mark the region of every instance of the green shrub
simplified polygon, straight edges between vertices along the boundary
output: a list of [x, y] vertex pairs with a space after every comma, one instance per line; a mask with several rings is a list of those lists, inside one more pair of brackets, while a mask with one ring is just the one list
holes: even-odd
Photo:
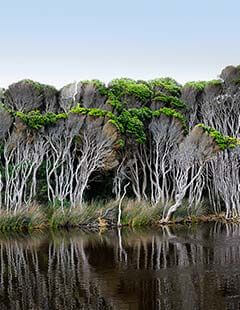
[[190, 87], [194, 88], [199, 91], [203, 91], [205, 87], [207, 84], [207, 82], [205, 81], [190, 81], [192, 82], [188, 82], [183, 86], [186, 87]]
[[134, 80], [125, 78], [120, 78], [122, 79], [116, 79], [111, 81], [109, 87], [109, 91], [110, 95], [116, 99], [121, 99], [126, 95], [128, 95], [133, 96], [139, 100], [144, 103], [151, 99], [152, 92], [150, 88], [144, 83], [138, 83]]
[[67, 114], [66, 113], [56, 114], [52, 112], [48, 112], [43, 114], [39, 111], [37, 110], [33, 111], [31, 111], [27, 113], [21, 112], [19, 112], [19, 111], [15, 113], [15, 116], [19, 117], [29, 128], [35, 129], [39, 129], [45, 126], [48, 126], [56, 124], [56, 122], [60, 119], [65, 119], [67, 118]]
[[172, 107], [173, 108], [185, 108], [186, 106], [186, 105], [183, 101], [178, 98], [173, 96], [169, 96], [163, 93], [159, 93], [152, 99], [155, 101], [163, 102], [164, 103], [168, 106]]
[[162, 78], [151, 80], [148, 82], [152, 89], [153, 88], [160, 88], [165, 91], [170, 95], [172, 96], [179, 97], [181, 93], [181, 85], [177, 83], [174, 79], [170, 78], [166, 77], [168, 78]]
[[230, 149], [232, 149], [239, 145], [240, 145], [240, 140], [234, 137], [226, 136], [214, 129], [203, 124], [198, 124], [197, 126], [201, 128], [211, 136], [214, 140], [221, 150]]

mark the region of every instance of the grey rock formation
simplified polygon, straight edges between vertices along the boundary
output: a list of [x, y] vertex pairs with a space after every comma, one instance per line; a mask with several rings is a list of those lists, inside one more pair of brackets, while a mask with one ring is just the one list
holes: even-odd
[[34, 82], [30, 80], [22, 80], [22, 81], [12, 84], [8, 88], [5, 93], [5, 98], [4, 102], [7, 107], [16, 110], [24, 112], [29, 112], [29, 111], [37, 109], [43, 112], [49, 112], [47, 111], [56, 112], [57, 110], [57, 99], [58, 91], [53, 87], [46, 85]]
[[4, 99], [4, 94], [5, 90], [2, 88], [0, 88], [0, 104], [2, 104]]
[[240, 82], [240, 66], [234, 67], [236, 66], [227, 66], [227, 67], [223, 69], [220, 75], [220, 79], [221, 77], [227, 85], [232, 84], [230, 83]]
[[0, 108], [0, 139], [4, 139], [6, 136], [10, 128], [13, 123], [13, 119], [10, 114], [10, 113], [6, 111], [6, 110], [1, 107]]
[[220, 84], [209, 84], [205, 86], [203, 96], [203, 100], [208, 100], [208, 101], [213, 99], [215, 97], [219, 95], [223, 92], [223, 85], [222, 83]]
[[107, 110], [111, 110], [111, 106], [106, 103], [107, 99], [107, 96], [101, 94], [97, 86], [94, 82], [88, 81], [90, 82], [84, 82], [72, 83], [65, 86], [60, 90], [59, 100], [59, 104], [62, 109], [67, 112], [78, 103], [82, 106], [88, 108], [99, 108]]

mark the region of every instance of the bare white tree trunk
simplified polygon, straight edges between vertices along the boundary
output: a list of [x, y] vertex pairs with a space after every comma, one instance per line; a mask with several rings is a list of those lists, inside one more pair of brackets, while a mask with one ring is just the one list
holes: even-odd
[[119, 202], [118, 209], [118, 218], [117, 225], [118, 227], [121, 226], [121, 222], [122, 208], [122, 202], [125, 196], [126, 196], [127, 188], [128, 187], [130, 183], [128, 183], [124, 186], [123, 193], [123, 194]]
[[4, 147], [5, 173], [5, 185], [4, 204], [7, 210], [16, 212], [18, 210], [23, 207], [28, 207], [33, 198], [36, 193], [36, 174], [43, 160], [44, 156], [46, 152], [46, 143], [41, 136], [35, 136], [32, 142], [28, 142], [26, 138], [23, 139], [19, 138], [16, 142], [15, 140], [15, 145], [13, 145], [14, 137], [10, 137], [5, 143]]

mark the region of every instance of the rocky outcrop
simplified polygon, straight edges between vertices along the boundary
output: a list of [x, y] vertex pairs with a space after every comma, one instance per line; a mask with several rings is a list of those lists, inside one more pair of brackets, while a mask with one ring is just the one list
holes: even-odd
[[13, 123], [13, 119], [9, 112], [8, 112], [2, 107], [0, 107], [0, 140], [4, 139], [9, 131]]
[[227, 86], [232, 84], [239, 83], [240, 83], [240, 66], [227, 66], [227, 67], [223, 69], [220, 75], [220, 78], [223, 79], [224, 82]]
[[6, 91], [4, 95], [4, 102], [5, 106], [11, 109], [24, 112], [29, 112], [29, 111], [38, 109], [42, 112], [57, 112], [58, 106], [58, 91], [53, 87], [35, 82], [30, 80], [23, 80], [13, 84], [12, 83]]
[[69, 84], [65, 86], [60, 90], [59, 99], [59, 106], [64, 110], [62, 111], [67, 112], [79, 102], [82, 106], [86, 108], [99, 108], [107, 110], [111, 110], [111, 106], [106, 104], [107, 96], [101, 93], [100, 86], [96, 82], [90, 81], [84, 82], [79, 82]]
[[4, 94], [5, 90], [2, 88], [0, 88], [0, 104], [2, 104], [4, 100]]

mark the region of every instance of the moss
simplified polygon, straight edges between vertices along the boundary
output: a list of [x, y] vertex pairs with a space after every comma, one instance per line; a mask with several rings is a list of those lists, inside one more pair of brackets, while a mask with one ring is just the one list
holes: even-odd
[[196, 126], [200, 127], [212, 137], [221, 150], [232, 149], [239, 145], [240, 145], [240, 140], [234, 137], [226, 136], [214, 129], [203, 124], [199, 124]]

